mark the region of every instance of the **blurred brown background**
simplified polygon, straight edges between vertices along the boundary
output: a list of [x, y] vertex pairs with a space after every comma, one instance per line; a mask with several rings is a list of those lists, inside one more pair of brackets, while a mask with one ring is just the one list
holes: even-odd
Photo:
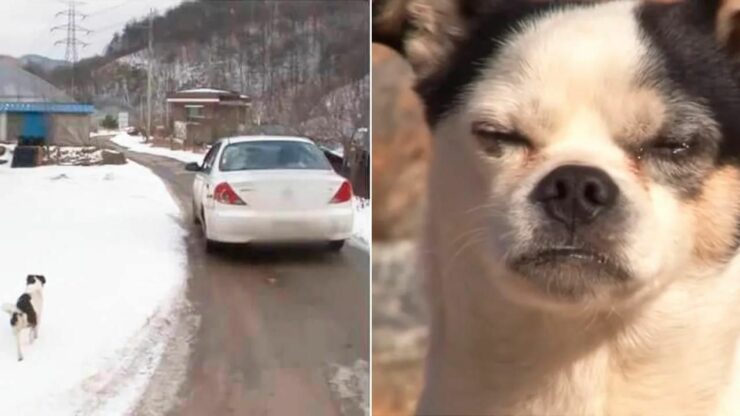
[[413, 414], [421, 385], [426, 342], [425, 307], [421, 277], [417, 267], [417, 240], [421, 225], [428, 162], [430, 157], [430, 134], [424, 119], [423, 107], [413, 89], [414, 75], [410, 66], [402, 56], [392, 48], [400, 50], [407, 0], [373, 0], [372, 87], [373, 197], [373, 414], [378, 416], [405, 415]]
[[421, 383], [426, 339], [425, 316], [425, 301], [416, 259], [416, 242], [421, 224], [426, 178], [426, 168], [430, 155], [430, 135], [424, 120], [421, 104], [413, 90], [414, 77], [410, 66], [397, 52], [386, 46], [374, 43], [372, 47], [373, 99], [373, 284], [373, 414], [377, 416], [413, 414]]

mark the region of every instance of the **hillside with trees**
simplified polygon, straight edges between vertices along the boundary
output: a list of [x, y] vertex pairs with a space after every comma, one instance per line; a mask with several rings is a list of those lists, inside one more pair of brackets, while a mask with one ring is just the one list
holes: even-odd
[[[237, 91], [249, 95], [254, 101], [256, 122], [288, 126], [300, 133], [328, 139], [341, 139], [352, 135], [355, 128], [368, 126], [369, 108], [369, 11], [367, 1], [281, 1], [277, 2], [196, 0], [184, 3], [153, 19], [154, 52], [152, 57], [154, 124], [163, 124], [167, 94], [181, 89], [207, 87]], [[123, 105], [137, 110], [134, 119], [141, 118], [146, 101], [147, 70], [150, 57], [147, 49], [149, 29], [148, 17], [130, 22], [113, 37], [104, 54], [79, 62], [74, 71], [74, 95], [79, 101], [92, 102], [117, 100]], [[57, 67], [52, 70], [28, 64], [27, 69], [49, 80], [60, 88], [70, 89], [73, 73], [70, 67]]]

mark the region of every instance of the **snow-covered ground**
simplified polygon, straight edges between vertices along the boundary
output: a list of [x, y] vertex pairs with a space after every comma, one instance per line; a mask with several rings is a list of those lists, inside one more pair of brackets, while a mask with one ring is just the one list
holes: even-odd
[[370, 371], [368, 362], [364, 360], [360, 359], [355, 362], [353, 366], [342, 366], [336, 365], [332, 366], [333, 374], [330, 379], [329, 383], [336, 392], [341, 400], [340, 405], [343, 414], [350, 414], [351, 408], [346, 404], [347, 400], [353, 406], [359, 407], [365, 416], [370, 416], [370, 396], [369, 392], [370, 380]]
[[119, 133], [111, 139], [111, 141], [123, 147], [135, 152], [144, 153], [167, 157], [179, 160], [185, 163], [196, 162], [203, 162], [204, 155], [189, 151], [179, 150], [173, 150], [161, 147], [156, 147], [146, 143], [144, 138], [140, 136], [131, 136], [124, 132], [125, 133]]
[[356, 197], [354, 201], [355, 214], [354, 221], [354, 238], [362, 243], [365, 247], [369, 246], [372, 240], [371, 233], [372, 213], [370, 200]]
[[90, 136], [92, 138], [102, 137], [115, 135], [119, 134], [119, 131], [117, 130], [100, 129], [100, 130], [91, 133]]
[[[166, 318], [181, 296], [186, 273], [184, 242], [185, 232], [177, 222], [180, 212], [163, 183], [146, 168], [129, 161], [127, 165], [84, 167], [53, 166], [30, 169], [10, 169], [8, 164], [0, 165], [0, 302], [13, 302], [23, 291], [26, 274], [44, 274], [47, 278], [44, 296], [45, 305], [38, 340], [25, 348], [25, 361], [16, 361], [15, 342], [6, 318], [0, 318], [0, 413], [32, 416], [116, 413], [125, 412], [145, 386], [144, 382], [156, 367], [162, 348], [151, 339], [166, 338], [170, 324]], [[115, 376], [134, 371], [135, 377]], [[134, 347], [149, 344], [148, 350]]]

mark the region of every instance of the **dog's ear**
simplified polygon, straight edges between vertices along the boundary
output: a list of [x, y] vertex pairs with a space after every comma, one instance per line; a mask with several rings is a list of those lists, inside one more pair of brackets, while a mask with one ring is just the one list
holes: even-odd
[[715, 33], [718, 40], [732, 56], [736, 58], [740, 56], [740, 0], [710, 0], [705, 3], [713, 9], [716, 29]]
[[513, 0], [373, 0], [373, 42], [383, 44], [392, 48], [406, 57], [418, 75], [422, 77], [434, 72], [454, 50], [454, 45], [468, 33], [471, 22], [482, 6]]
[[404, 55], [404, 48], [403, 43], [409, 27], [407, 8], [409, 0], [373, 0], [372, 5], [372, 42], [383, 44], [393, 49]]
[[740, 57], [740, 0], [643, 0], [644, 4], [660, 7], [668, 7], [675, 6], [684, 9], [684, 15], [689, 17], [688, 23], [705, 27], [713, 32], [716, 39], [726, 51], [735, 57]]
[[454, 51], [456, 44], [468, 36], [473, 27], [476, 17], [501, 0], [408, 0], [406, 9], [407, 29], [404, 41], [404, 52], [419, 78], [424, 78], [437, 70]]
[[46, 280], [45, 276], [41, 275], [37, 275], [36, 277], [41, 281], [42, 285], [45, 285], [46, 284]]

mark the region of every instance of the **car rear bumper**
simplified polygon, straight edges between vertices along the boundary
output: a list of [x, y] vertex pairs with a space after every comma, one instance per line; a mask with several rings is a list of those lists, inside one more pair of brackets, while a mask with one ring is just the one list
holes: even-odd
[[218, 206], [213, 210], [206, 213], [207, 233], [210, 240], [227, 243], [272, 242], [331, 241], [348, 239], [352, 236], [354, 211], [350, 203], [342, 206], [310, 211], [292, 211], [288, 212], [272, 211], [256, 211], [246, 207], [234, 207]]

